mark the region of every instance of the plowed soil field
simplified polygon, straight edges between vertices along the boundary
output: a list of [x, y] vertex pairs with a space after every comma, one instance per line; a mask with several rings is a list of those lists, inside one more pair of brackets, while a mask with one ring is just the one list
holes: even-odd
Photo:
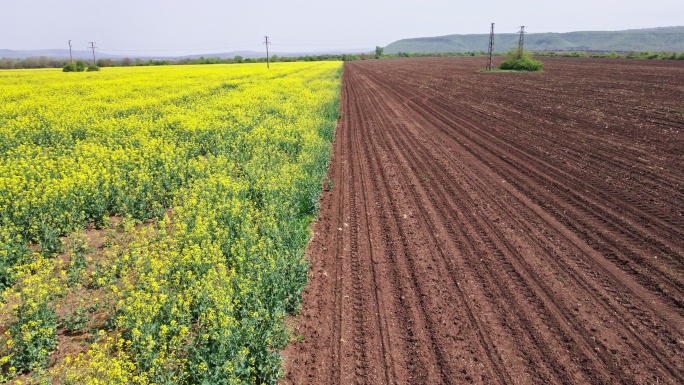
[[335, 138], [333, 159], [308, 255], [312, 259], [311, 277], [292, 342], [286, 351], [286, 384], [535, 384], [684, 383], [684, 63], [640, 60], [546, 59], [544, 73], [477, 73], [484, 63], [482, 58], [381, 60], [346, 63], [343, 81], [341, 116]]

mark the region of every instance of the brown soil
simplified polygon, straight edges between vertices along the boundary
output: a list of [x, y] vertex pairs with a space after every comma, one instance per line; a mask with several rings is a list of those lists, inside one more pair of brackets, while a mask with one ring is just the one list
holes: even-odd
[[684, 64], [640, 60], [546, 59], [544, 73], [477, 73], [484, 64], [483, 58], [455, 59], [407, 59], [346, 63], [344, 72], [340, 123], [335, 137], [333, 161], [328, 177], [334, 181], [332, 190], [322, 195], [321, 211], [308, 252], [312, 261], [311, 277], [295, 333], [298, 338], [286, 350], [286, 384], [344, 384], [533, 383], [537, 384], [684, 383]]

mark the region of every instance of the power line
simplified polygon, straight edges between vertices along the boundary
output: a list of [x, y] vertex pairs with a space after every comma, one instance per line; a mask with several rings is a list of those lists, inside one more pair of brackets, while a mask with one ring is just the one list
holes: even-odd
[[318, 43], [290, 43], [284, 42], [286, 43], [272, 43], [272, 45], [285, 46], [314, 46], [318, 47], [339, 46], [343, 47], [350, 46], [362, 46], [366, 45], [370, 46], [372, 43], [333, 43], [329, 44], [317, 42]]
[[202, 47], [200, 46], [172, 48], [158, 49], [157, 48], [151, 49], [142, 49], [138, 48], [130, 49], [119, 49], [115, 48], [111, 49], [107, 48], [102, 48], [101, 50], [109, 52], [166, 52], [189, 51], [218, 50], [229, 50], [239, 48], [255, 47], [253, 42], [240, 42], [238, 43], [232, 43], [235, 45], [227, 46], [212, 46]]
[[[251, 48], [255, 47], [250, 41], [232, 43], [236, 45], [226, 46], [214, 46], [202, 47], [195, 45], [190, 47], [184, 48], [183, 47], [159, 49], [158, 48], [144, 49], [137, 48], [131, 49], [96, 47], [104, 52], [166, 52], [189, 51], [216, 50], [232, 50], [240, 48]], [[370, 46], [370, 43], [364, 43], [352, 42], [348, 43], [334, 42], [328, 43], [317, 41], [309, 43], [300, 41], [294, 42], [282, 42], [274, 43], [269, 40], [269, 44], [282, 47], [289, 46], [293, 47], [297, 46], [320, 47], [351, 47]]]
[[225, 50], [229, 50], [239, 48], [253, 47], [252, 46], [248, 46], [244, 46], [224, 47], [200, 48], [176, 49], [107, 49], [109, 48], [100, 49], [104, 52], [171, 52], [194, 51], [202, 51]]

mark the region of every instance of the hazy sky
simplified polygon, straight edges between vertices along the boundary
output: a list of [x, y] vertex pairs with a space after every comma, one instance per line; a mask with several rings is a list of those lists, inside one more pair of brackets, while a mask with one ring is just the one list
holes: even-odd
[[68, 48], [67, 41], [71, 39], [76, 49], [85, 49], [89, 41], [95, 41], [100, 51], [115, 54], [131, 54], [156, 53], [160, 56], [245, 50], [263, 50], [263, 35], [271, 37], [273, 51], [315, 51], [335, 49], [370, 48], [379, 45], [384, 46], [398, 39], [453, 34], [488, 33], [491, 22], [495, 22], [497, 33], [516, 32], [521, 24], [530, 32], [563, 32], [583, 30], [613, 30], [684, 25], [684, 0], [562, 0], [477, 1], [437, 0], [416, 1], [400, 0], [284, 0], [278, 1], [182, 0], [0, 0], [0, 49], [33, 49]]

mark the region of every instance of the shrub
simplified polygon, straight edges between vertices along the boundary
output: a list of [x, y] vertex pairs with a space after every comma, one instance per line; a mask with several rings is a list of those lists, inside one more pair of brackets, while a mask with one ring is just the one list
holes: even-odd
[[506, 70], [529, 71], [541, 71], [543, 66], [542, 62], [536, 60], [525, 58], [520, 59], [508, 59], [504, 61], [499, 65], [499, 69]]
[[77, 72], [83, 72], [85, 69], [86, 65], [84, 61], [82, 60], [77, 60], [75, 65], [76, 71]]
[[86, 68], [85, 64], [82, 60], [78, 60], [74, 63], [67, 63], [63, 68], [63, 72], [83, 72]]
[[96, 71], [100, 71], [100, 67], [96, 65], [90, 64], [89, 66], [88, 64], [87, 71], [89, 72]]
[[499, 69], [504, 70], [529, 71], [541, 71], [543, 66], [542, 62], [532, 59], [532, 55], [529, 51], [523, 50], [513, 49], [507, 53], [508, 59], [504, 61], [499, 65]]
[[660, 52], [659, 58], [662, 60], [675, 60], [677, 56], [677, 54], [673, 52], [662, 52], [661, 54]]

